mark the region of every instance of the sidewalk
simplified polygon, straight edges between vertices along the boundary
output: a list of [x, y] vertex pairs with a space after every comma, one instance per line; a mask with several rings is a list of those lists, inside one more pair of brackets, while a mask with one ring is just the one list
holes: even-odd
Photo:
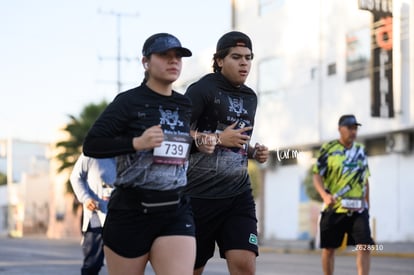
[[[306, 253], [319, 254], [321, 249], [311, 249], [311, 244], [309, 240], [269, 240], [263, 242], [260, 246], [260, 252], [264, 253], [269, 252], [288, 254], [295, 253]], [[414, 242], [379, 242], [374, 246], [370, 247], [372, 250], [372, 256], [379, 257], [391, 257], [410, 258], [414, 258]], [[340, 247], [337, 252], [338, 255], [356, 255], [355, 247], [350, 246], [345, 249]]]

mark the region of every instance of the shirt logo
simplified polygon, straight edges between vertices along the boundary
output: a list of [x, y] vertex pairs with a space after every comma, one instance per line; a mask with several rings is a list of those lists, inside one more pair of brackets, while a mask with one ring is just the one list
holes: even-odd
[[238, 116], [241, 114], [247, 114], [247, 110], [243, 108], [243, 99], [241, 98], [234, 98], [228, 97], [229, 103], [229, 111], [231, 112], [235, 112]]
[[160, 122], [161, 125], [169, 125], [172, 130], [173, 130], [178, 126], [183, 126], [183, 121], [179, 120], [178, 107], [175, 111], [169, 110], [164, 110], [161, 105], [159, 108], [159, 110], [161, 115]]

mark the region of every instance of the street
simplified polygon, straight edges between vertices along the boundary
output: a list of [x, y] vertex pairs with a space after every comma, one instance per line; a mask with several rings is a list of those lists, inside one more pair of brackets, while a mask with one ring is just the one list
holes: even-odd
[[[70, 275], [80, 274], [80, 269], [82, 258], [79, 241], [71, 239], [67, 240], [57, 240], [47, 239], [43, 237], [26, 237], [19, 239], [13, 239], [5, 237], [0, 237], [0, 274], [37, 275], [47, 275], [51, 274]], [[257, 275], [284, 275], [291, 274], [298, 275], [302, 274], [306, 275], [321, 274], [320, 259], [319, 254], [315, 252], [303, 253], [286, 253], [271, 251], [262, 251], [257, 260]], [[371, 268], [371, 274], [376, 275], [382, 275], [399, 274], [410, 275], [414, 274], [414, 262], [412, 258], [408, 257], [378, 257], [372, 257]], [[355, 263], [355, 256], [337, 256], [335, 270], [335, 275], [356, 274]], [[221, 275], [228, 274], [225, 261], [216, 257], [209, 261], [205, 270], [205, 275]], [[149, 264], [146, 274], [154, 274]], [[100, 274], [105, 275], [107, 274], [105, 266]]]

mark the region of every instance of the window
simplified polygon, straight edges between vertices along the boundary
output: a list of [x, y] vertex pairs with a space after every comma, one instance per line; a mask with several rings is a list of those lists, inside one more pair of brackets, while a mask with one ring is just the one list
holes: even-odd
[[366, 28], [358, 30], [349, 32], [346, 36], [346, 81], [348, 82], [359, 79], [364, 78], [369, 76], [370, 60], [370, 42], [371, 36], [369, 28]]
[[336, 73], [336, 63], [332, 63], [328, 65], [328, 76], [335, 75]]

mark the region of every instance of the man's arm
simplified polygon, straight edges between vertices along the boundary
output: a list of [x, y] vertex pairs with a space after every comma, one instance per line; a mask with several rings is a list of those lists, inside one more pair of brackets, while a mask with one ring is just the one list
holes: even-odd
[[87, 158], [82, 154], [78, 159], [74, 166], [74, 167], [70, 176], [70, 182], [75, 194], [77, 198], [82, 204], [86, 206], [86, 208], [92, 211], [98, 209], [98, 206], [88, 192], [89, 188], [87, 180], [88, 170]]
[[336, 201], [332, 194], [331, 194], [327, 192], [326, 191], [324, 187], [323, 180], [320, 174], [316, 173], [314, 173], [313, 178], [313, 184], [316, 190], [319, 194], [323, 200], [323, 201], [326, 206], [330, 206], [334, 204], [335, 204]]
[[91, 198], [88, 192], [87, 174], [88, 174], [86, 161], [86, 157], [84, 155], [80, 155], [73, 168], [72, 172], [70, 176], [70, 182], [73, 190], [78, 200], [82, 203], [83, 203], [87, 200], [85, 199]]

